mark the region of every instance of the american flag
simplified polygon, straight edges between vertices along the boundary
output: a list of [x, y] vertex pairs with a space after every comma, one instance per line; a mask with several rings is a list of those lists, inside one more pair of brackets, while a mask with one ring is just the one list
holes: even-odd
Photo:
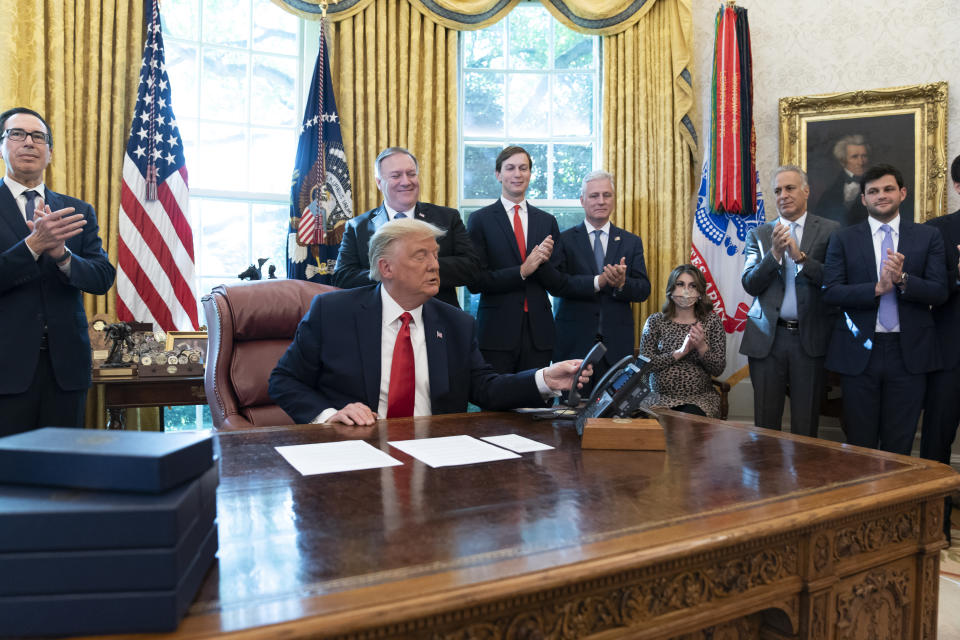
[[150, 22], [148, 26], [134, 116], [123, 165], [119, 229], [117, 291], [117, 316], [122, 321], [150, 322], [162, 330], [196, 330], [199, 326], [194, 284], [194, 263], [193, 236], [189, 220], [189, 187], [182, 142], [171, 105], [171, 89], [165, 65], [163, 44], [157, 0], [153, 0]]
[[326, 20], [321, 20], [320, 44], [300, 134], [291, 187], [291, 204], [287, 251], [287, 277], [291, 279], [304, 279], [330, 284], [344, 222], [353, 216], [352, 192], [326, 48], [325, 29]]

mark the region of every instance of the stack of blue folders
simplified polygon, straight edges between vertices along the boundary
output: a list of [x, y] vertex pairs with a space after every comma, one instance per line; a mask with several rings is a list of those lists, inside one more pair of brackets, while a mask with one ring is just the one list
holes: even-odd
[[174, 631], [195, 596], [217, 553], [216, 494], [219, 478], [210, 435], [193, 433], [133, 432], [46, 428], [0, 438], [0, 636], [58, 635]]

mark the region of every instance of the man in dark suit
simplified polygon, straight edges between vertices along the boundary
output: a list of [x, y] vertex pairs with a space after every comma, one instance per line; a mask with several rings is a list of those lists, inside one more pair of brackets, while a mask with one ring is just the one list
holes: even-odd
[[[929, 220], [926, 224], [940, 230], [945, 247], [949, 297], [945, 302], [932, 310], [944, 369], [929, 373], [921, 434], [920, 456], [949, 464], [952, 446], [960, 421], [960, 340], [957, 335], [960, 330], [960, 259], [960, 209], [954, 213]], [[960, 155], [952, 161], [951, 172], [954, 189], [960, 194]]]
[[870, 216], [867, 221], [836, 231], [829, 242], [824, 270], [824, 302], [840, 307], [841, 314], [835, 324], [828, 349], [826, 367], [842, 375], [844, 425], [849, 443], [909, 455], [923, 403], [927, 374], [942, 365], [930, 306], [941, 304], [947, 297], [944, 245], [940, 233], [931, 226], [913, 224], [900, 217], [899, 208], [907, 194], [900, 171], [890, 165], [877, 165], [867, 170], [863, 177], [861, 198]]
[[779, 218], [750, 231], [747, 236], [742, 284], [745, 291], [754, 297], [739, 351], [748, 357], [751, 381], [754, 391], [754, 419], [757, 426], [781, 430], [786, 393], [789, 387], [792, 433], [817, 437], [820, 407], [825, 381], [824, 358], [835, 313], [822, 302], [823, 264], [830, 235], [841, 227], [838, 223], [807, 213], [809, 186], [806, 174], [798, 166], [786, 165], [778, 168], [773, 175], [773, 189]]
[[841, 169], [835, 180], [821, 195], [813, 210], [817, 215], [837, 222], [844, 227], [867, 220], [867, 212], [860, 198], [860, 180], [869, 163], [870, 146], [861, 134], [845, 135], [834, 144], [833, 154]]
[[418, 201], [420, 192], [418, 162], [411, 152], [401, 147], [391, 147], [381, 152], [375, 162], [375, 175], [377, 186], [385, 198], [382, 205], [348, 221], [344, 231], [333, 276], [333, 284], [343, 289], [370, 285], [374, 282], [369, 277], [368, 248], [370, 239], [379, 227], [392, 219], [410, 217], [430, 223], [446, 231], [445, 236], [439, 239], [440, 273], [441, 282], [437, 298], [459, 308], [456, 286], [468, 284], [478, 268], [478, 260], [458, 211], [454, 209]]
[[508, 373], [544, 366], [550, 362], [555, 344], [555, 330], [552, 311], [547, 290], [558, 296], [563, 281], [556, 268], [560, 257], [552, 252], [560, 234], [557, 222], [552, 215], [529, 204], [524, 197], [531, 178], [532, 160], [523, 147], [511, 146], [501, 151], [496, 160], [495, 176], [502, 186], [502, 196], [495, 202], [472, 213], [466, 226], [480, 261], [480, 268], [468, 287], [471, 292], [481, 294], [477, 311], [480, 350], [484, 357], [497, 372]]
[[5, 363], [0, 380], [0, 436], [47, 426], [83, 427], [86, 392], [91, 382], [91, 353], [82, 293], [105, 294], [114, 281], [115, 271], [103, 251], [93, 208], [83, 201], [51, 191], [43, 183], [43, 174], [52, 157], [52, 136], [46, 122], [36, 111], [18, 107], [0, 114], [1, 150], [7, 173], [0, 185], [0, 305], [0, 355]]
[[540, 370], [500, 376], [484, 361], [478, 349], [474, 318], [433, 298], [440, 286], [437, 238], [444, 232], [420, 220], [403, 219], [384, 224], [370, 240], [370, 276], [381, 285], [317, 295], [297, 330], [294, 340], [270, 376], [269, 395], [297, 422], [338, 422], [348, 424], [371, 424], [378, 417], [418, 416], [466, 411], [468, 401], [490, 410], [542, 404], [545, 397], [569, 388], [580, 361], [565, 361]]
[[568, 276], [586, 278], [589, 286], [583, 295], [577, 296], [572, 292], [557, 299], [556, 321], [557, 337], [554, 360], [584, 356], [596, 342], [602, 341], [607, 350], [594, 373], [599, 377], [613, 364], [634, 352], [634, 321], [631, 303], [646, 301], [652, 289], [646, 271], [642, 242], [640, 237], [609, 223], [615, 207], [614, 177], [606, 171], [595, 171], [586, 175], [582, 181], [580, 201], [584, 209], [584, 222], [564, 231], [556, 248], [559, 272]]

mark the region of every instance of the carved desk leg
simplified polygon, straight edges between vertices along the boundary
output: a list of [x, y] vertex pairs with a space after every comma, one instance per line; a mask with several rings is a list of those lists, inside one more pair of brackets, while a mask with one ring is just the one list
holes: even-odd
[[109, 421], [108, 422], [107, 429], [112, 430], [125, 430], [125, 408], [110, 407], [108, 410]]
[[923, 507], [922, 542], [917, 558], [918, 592], [918, 604], [919, 614], [916, 619], [918, 627], [914, 632], [914, 637], [926, 640], [933, 640], [937, 639], [940, 552], [946, 545], [946, 540], [943, 532], [944, 500], [939, 498], [927, 500]]
[[804, 569], [805, 586], [801, 601], [800, 632], [799, 637], [808, 640], [825, 640], [830, 637], [829, 631], [833, 626], [833, 588], [838, 579], [835, 573], [832, 544], [832, 532], [828, 530], [819, 530], [809, 537]]

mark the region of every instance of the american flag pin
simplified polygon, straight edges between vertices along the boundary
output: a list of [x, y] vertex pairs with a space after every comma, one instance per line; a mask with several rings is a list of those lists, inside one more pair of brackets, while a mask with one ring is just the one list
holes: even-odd
[[436, 333], [436, 335], [438, 339], [442, 339], [443, 337], [443, 336], [442, 332], [438, 330]]
[[418, 217], [423, 218], [425, 217], [425, 213], [424, 215], [421, 211], [421, 213], [418, 213]]
[[620, 241], [620, 237], [618, 236], [614, 238], [614, 241]]

